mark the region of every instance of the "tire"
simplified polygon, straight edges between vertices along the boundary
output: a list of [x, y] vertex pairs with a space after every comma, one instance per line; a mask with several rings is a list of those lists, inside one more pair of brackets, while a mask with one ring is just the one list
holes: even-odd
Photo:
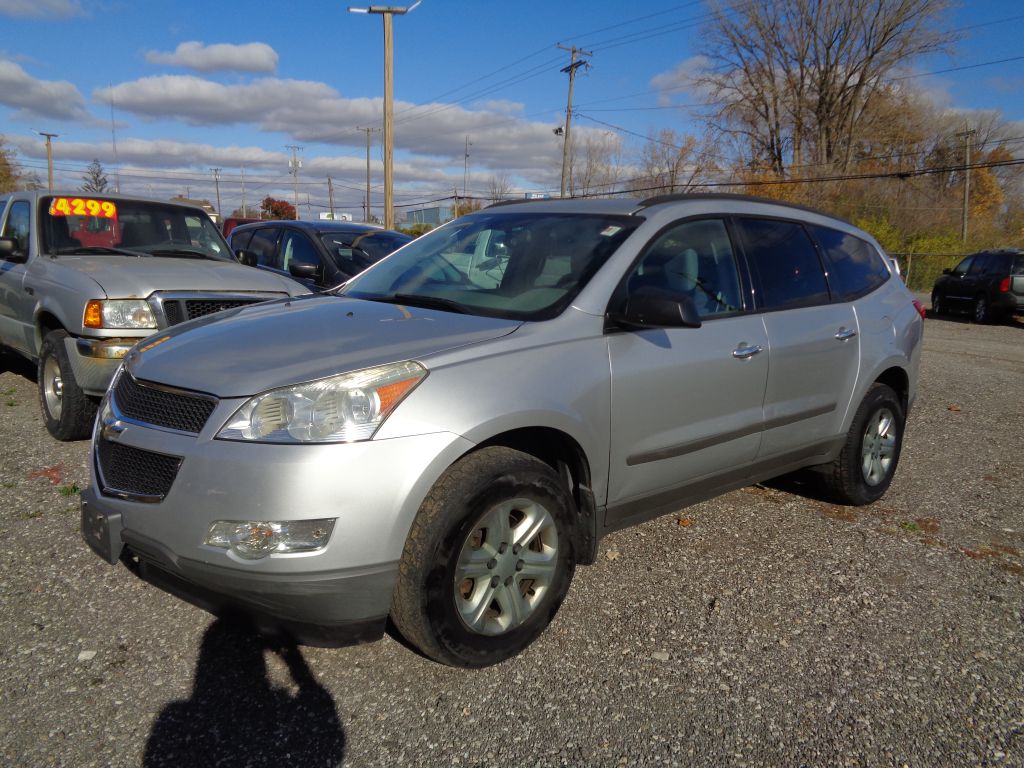
[[839, 456], [827, 469], [825, 476], [826, 484], [836, 499], [842, 503], [858, 506], [869, 504], [882, 497], [890, 485], [899, 461], [905, 424], [905, 414], [901, 401], [893, 390], [887, 385], [876, 383], [869, 388], [856, 413]]
[[975, 302], [973, 310], [973, 318], [976, 323], [981, 324], [986, 324], [992, 321], [991, 314], [987, 300], [984, 296], [979, 296]]
[[938, 316], [946, 314], [947, 310], [944, 299], [937, 293], [933, 293], [931, 299], [932, 316]]
[[65, 344], [68, 334], [61, 329], [46, 334], [41, 347], [38, 365], [37, 379], [41, 411], [48, 431], [55, 438], [62, 441], [69, 441], [87, 438], [90, 436], [97, 407], [96, 403], [83, 392], [75, 379]]
[[571, 528], [573, 501], [558, 475], [546, 464], [525, 453], [502, 447], [486, 447], [460, 460], [445, 472], [424, 500], [406, 542], [391, 611], [392, 621], [406, 640], [432, 659], [452, 666], [476, 668], [493, 665], [520, 653], [542, 633], [555, 615], [568, 590], [576, 565]]

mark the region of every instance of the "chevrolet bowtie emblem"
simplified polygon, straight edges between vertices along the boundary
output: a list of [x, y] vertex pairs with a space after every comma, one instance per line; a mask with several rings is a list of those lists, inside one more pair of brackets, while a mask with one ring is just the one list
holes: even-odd
[[101, 436], [106, 440], [112, 442], [117, 440], [125, 429], [127, 425], [112, 415], [108, 415], [103, 420], [101, 430]]

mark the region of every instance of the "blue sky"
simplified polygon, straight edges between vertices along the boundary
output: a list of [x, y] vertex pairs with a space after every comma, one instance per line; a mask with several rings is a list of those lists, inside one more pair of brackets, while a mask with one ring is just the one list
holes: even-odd
[[[287, 145], [301, 145], [300, 213], [314, 216], [327, 205], [327, 175], [334, 179], [336, 207], [358, 214], [365, 180], [365, 136], [358, 127], [380, 127], [383, 47], [381, 17], [346, 12], [347, 2], [156, 3], [119, 0], [0, 0], [0, 132], [23, 166], [45, 178], [45, 148], [33, 129], [61, 134], [54, 142], [57, 184], [77, 188], [87, 162], [98, 157], [113, 177], [111, 96], [122, 192], [165, 197], [180, 193], [215, 199], [211, 168], [220, 167], [222, 208], [229, 211], [240, 204], [243, 165], [249, 204], [268, 194], [292, 200]], [[556, 43], [592, 50], [591, 67], [576, 79], [574, 134], [609, 131], [620, 139], [626, 161], [647, 132], [665, 127], [687, 130], [693, 113], [669, 105], [693, 103], [694, 95], [675, 86], [674, 71], [694, 57], [706, 8], [702, 2], [546, 0], [426, 0], [411, 13], [395, 19], [396, 203], [406, 206], [463, 191], [485, 196], [492, 176], [504, 173], [519, 190], [558, 190], [561, 143], [551, 130], [564, 120], [568, 55]], [[938, 103], [953, 110], [997, 110], [1024, 130], [1024, 58], [1019, 43], [1024, 25], [1024, 6], [1008, 0], [967, 2], [950, 13], [950, 25], [964, 34], [951, 53], [919, 62], [915, 74], [962, 67], [974, 68], [917, 77], [912, 81]], [[379, 132], [371, 153], [373, 193], [378, 206], [382, 192]], [[463, 175], [466, 136], [470, 143], [468, 183]]]

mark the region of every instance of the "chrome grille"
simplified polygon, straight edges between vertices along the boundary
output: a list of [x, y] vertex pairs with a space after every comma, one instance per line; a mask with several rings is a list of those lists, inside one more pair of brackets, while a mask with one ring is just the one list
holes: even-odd
[[127, 498], [143, 501], [158, 501], [163, 499], [170, 490], [183, 458], [153, 452], [98, 438], [96, 442], [96, 460], [104, 495]]
[[195, 434], [199, 433], [217, 405], [217, 399], [211, 396], [194, 394], [146, 385], [125, 372], [119, 376], [112, 394], [115, 406], [120, 415], [137, 422]]

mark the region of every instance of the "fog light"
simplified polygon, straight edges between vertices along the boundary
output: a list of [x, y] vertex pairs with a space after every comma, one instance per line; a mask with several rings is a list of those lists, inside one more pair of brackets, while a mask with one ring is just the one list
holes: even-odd
[[231, 550], [241, 558], [255, 560], [277, 553], [307, 552], [322, 549], [328, 542], [336, 519], [317, 519], [312, 520], [273, 522], [259, 521], [217, 521], [211, 525], [204, 542], [208, 545]]

